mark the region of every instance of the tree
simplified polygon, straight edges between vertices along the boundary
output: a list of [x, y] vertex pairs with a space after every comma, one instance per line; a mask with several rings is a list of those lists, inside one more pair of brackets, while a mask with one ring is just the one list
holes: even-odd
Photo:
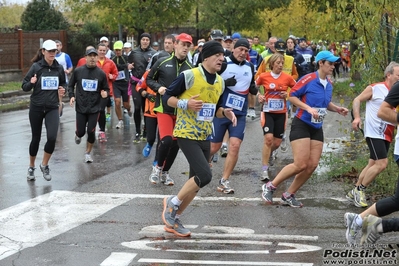
[[99, 22], [105, 26], [104, 30], [110, 32], [117, 30], [119, 24], [123, 25], [128, 28], [133, 30], [137, 36], [145, 31], [152, 32], [162, 31], [172, 26], [180, 25], [186, 22], [192, 11], [195, 0], [108, 0], [66, 0], [67, 5], [70, 7], [76, 19], [93, 19], [97, 17]]
[[21, 17], [21, 29], [28, 31], [53, 30], [64, 30], [68, 29], [69, 25], [68, 21], [64, 17], [61, 12], [57, 10], [50, 4], [50, 0], [34, 0], [27, 5], [27, 6]]
[[221, 1], [209, 0], [200, 0], [198, 3], [198, 8], [200, 15], [198, 26], [198, 28], [211, 30], [216, 28], [218, 29], [225, 30], [228, 35], [231, 35], [233, 31], [252, 30], [259, 29], [264, 26], [264, 22], [259, 15], [267, 8], [272, 9], [288, 5], [292, 0], [271, 0], [267, 1], [261, 0], [242, 0], [238, 1], [234, 0], [225, 0]]
[[21, 23], [21, 16], [25, 8], [21, 5], [13, 4], [8, 5], [0, 4], [0, 28], [13, 28], [20, 25]]

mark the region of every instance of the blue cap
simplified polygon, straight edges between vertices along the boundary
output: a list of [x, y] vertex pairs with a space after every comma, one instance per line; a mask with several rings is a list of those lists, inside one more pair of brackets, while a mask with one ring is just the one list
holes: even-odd
[[340, 57], [335, 56], [329, 51], [320, 51], [316, 56], [315, 60], [316, 62], [316, 63], [321, 60], [326, 60], [330, 62], [335, 62], [341, 59], [340, 58]]
[[240, 39], [241, 37], [241, 35], [237, 32], [233, 33], [234, 34], [230, 37], [234, 40], [235, 39]]

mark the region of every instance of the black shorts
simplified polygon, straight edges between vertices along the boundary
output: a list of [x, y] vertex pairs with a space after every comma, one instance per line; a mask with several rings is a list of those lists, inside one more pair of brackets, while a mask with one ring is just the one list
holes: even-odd
[[286, 121], [286, 113], [276, 113], [262, 112], [261, 115], [261, 123], [264, 135], [272, 133], [275, 138], [283, 139], [282, 138], [284, 134]]
[[387, 141], [382, 139], [372, 138], [366, 137], [366, 141], [369, 148], [370, 153], [370, 157], [369, 158], [373, 160], [378, 160], [387, 158], [390, 144], [391, 143]]
[[306, 138], [310, 138], [311, 140], [315, 140], [319, 141], [324, 142], [324, 138], [323, 129], [321, 128], [318, 129], [311, 126], [307, 124], [298, 118], [294, 116], [293, 122], [292, 120], [290, 135], [289, 137], [291, 142], [298, 139]]
[[113, 87], [113, 94], [114, 98], [122, 98], [123, 103], [124, 102], [128, 102], [129, 100], [128, 90], [128, 86], [127, 82], [124, 86], [124, 84], [119, 84], [114, 82]]

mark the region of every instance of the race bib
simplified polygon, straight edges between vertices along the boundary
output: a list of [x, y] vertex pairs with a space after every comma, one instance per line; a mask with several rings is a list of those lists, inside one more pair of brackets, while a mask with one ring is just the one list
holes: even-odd
[[204, 105], [203, 103], [202, 109], [198, 112], [197, 113], [197, 120], [200, 121], [212, 122], [215, 115], [216, 105], [217, 104], [206, 103]]
[[327, 109], [325, 108], [313, 108], [319, 111], [318, 112], [319, 117], [316, 119], [312, 116], [311, 122], [314, 123], [322, 123], [324, 119], [327, 114]]
[[119, 70], [118, 75], [116, 79], [117, 80], [125, 79], [126, 78], [125, 73], [125, 71], [120, 71]]
[[41, 86], [42, 90], [58, 90], [59, 85], [59, 81], [58, 77], [54, 76], [42, 76], [41, 79]]
[[91, 91], [89, 92], [97, 91], [98, 85], [98, 80], [84, 79], [82, 79], [82, 87], [84, 91]]
[[227, 98], [226, 105], [228, 107], [232, 108], [236, 110], [242, 111], [245, 102], [245, 98], [241, 96], [229, 93]]
[[284, 109], [284, 100], [282, 99], [268, 99], [268, 107], [269, 111], [280, 111]]

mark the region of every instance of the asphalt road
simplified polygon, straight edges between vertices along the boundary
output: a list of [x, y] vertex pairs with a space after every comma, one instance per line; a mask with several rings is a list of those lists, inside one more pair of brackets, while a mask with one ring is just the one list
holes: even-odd
[[[187, 178], [188, 165], [181, 151], [170, 173], [175, 181], [175, 186], [152, 185], [148, 180], [153, 157], [143, 158], [140, 152], [146, 143], [133, 144], [134, 125], [132, 119], [127, 119], [127, 126], [120, 130], [115, 129], [115, 120], [107, 125], [108, 142], [104, 144], [96, 143], [93, 152], [94, 164], [84, 164], [84, 140], [79, 146], [74, 143], [75, 114], [72, 108], [66, 106], [60, 125], [55, 152], [49, 164], [53, 180], [49, 182], [44, 180], [37, 169], [35, 182], [27, 182], [26, 177], [28, 165], [28, 148], [30, 140], [30, 129], [27, 110], [0, 113], [0, 265], [30, 266], [37, 265], [86, 265], [209, 265], [330, 265], [333, 260], [345, 257], [340, 252], [348, 251], [344, 233], [343, 216], [346, 211], [360, 212], [357, 208], [348, 205], [344, 198], [347, 188], [344, 184], [331, 182], [319, 167], [319, 176], [312, 178], [297, 195], [305, 205], [299, 209], [282, 206], [265, 204], [260, 197], [262, 184], [258, 179], [261, 173], [261, 160], [262, 134], [259, 118], [252, 120], [248, 119], [245, 139], [241, 148], [239, 161], [231, 178], [231, 183], [237, 192], [231, 195], [224, 195], [216, 191], [217, 182], [221, 175], [224, 159], [213, 164], [214, 179], [208, 186], [200, 190], [197, 197], [181, 218], [185, 225], [192, 230], [191, 238], [179, 238], [164, 232], [161, 217], [163, 196], [177, 193]], [[325, 151], [340, 152], [341, 147], [330, 147], [343, 136], [342, 129], [349, 129], [350, 117], [344, 118], [329, 112], [324, 128], [326, 142]], [[272, 169], [272, 177], [283, 166], [292, 160], [290, 150], [285, 153], [280, 153], [276, 164]], [[378, 265], [372, 262], [361, 263], [352, 254], [344, 258], [345, 265], [356, 260], [357, 265]], [[276, 202], [291, 180], [280, 186], [275, 194]], [[44, 129], [37, 162], [41, 160], [45, 136]], [[387, 236], [382, 240], [386, 243], [393, 243], [394, 238]]]

